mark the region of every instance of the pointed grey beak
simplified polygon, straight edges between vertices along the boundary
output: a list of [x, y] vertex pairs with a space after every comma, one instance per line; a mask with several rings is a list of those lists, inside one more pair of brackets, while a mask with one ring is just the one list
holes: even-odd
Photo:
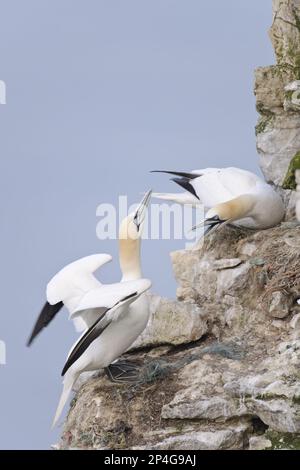
[[147, 209], [149, 205], [151, 197], [152, 191], [153, 190], [149, 190], [144, 196], [137, 209], [134, 216], [134, 223], [136, 224], [138, 231], [140, 226], [143, 222], [145, 220]]

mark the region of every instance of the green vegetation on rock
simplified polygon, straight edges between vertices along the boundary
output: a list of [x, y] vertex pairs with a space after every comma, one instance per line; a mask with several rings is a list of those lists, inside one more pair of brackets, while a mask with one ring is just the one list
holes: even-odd
[[274, 431], [267, 431], [264, 435], [264, 437], [270, 440], [272, 444], [272, 448], [269, 449], [271, 450], [299, 450], [300, 448], [300, 434], [294, 433], [282, 433]]
[[258, 123], [255, 127], [255, 132], [256, 136], [259, 134], [264, 132], [269, 124], [270, 124], [273, 119], [274, 115], [272, 114], [273, 115], [261, 117]]
[[288, 189], [295, 190], [296, 188], [295, 172], [299, 169], [300, 171], [300, 151], [295, 154], [290, 163], [284, 180], [282, 185], [283, 189]]

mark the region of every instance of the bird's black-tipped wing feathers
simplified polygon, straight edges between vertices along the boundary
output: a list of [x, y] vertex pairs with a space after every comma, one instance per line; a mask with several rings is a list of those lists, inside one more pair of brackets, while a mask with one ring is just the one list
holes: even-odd
[[169, 174], [191, 180], [201, 176], [201, 174], [190, 173], [186, 172], [181, 172], [162, 170], [152, 170], [151, 173], [162, 173]]
[[41, 332], [41, 330], [47, 326], [61, 309], [63, 306], [63, 302], [59, 302], [55, 305], [51, 305], [47, 302], [46, 302], [35, 324], [29, 339], [26, 346], [30, 346], [33, 341], [37, 335]]
[[137, 291], [120, 300], [117, 304], [110, 308], [104, 311], [102, 314], [90, 328], [85, 332], [81, 338], [75, 345], [68, 358], [61, 375], [64, 376], [67, 371], [77, 360], [86, 350], [95, 339], [99, 337], [106, 328], [111, 324], [113, 320], [107, 318], [107, 313], [118, 305], [123, 303], [132, 298], [138, 296]]
[[198, 199], [199, 199], [198, 195], [197, 195], [195, 190], [190, 181], [188, 178], [172, 178], [172, 182], [173, 181], [182, 187], [187, 191], [189, 192]]
[[201, 176], [203, 175], [199, 174], [184, 172], [167, 171], [163, 170], [154, 170], [150, 172], [171, 174], [176, 176], [176, 178], [172, 178], [171, 180], [173, 181], [190, 193], [198, 199], [200, 199], [199, 198], [192, 184], [191, 185], [191, 180], [192, 180]]

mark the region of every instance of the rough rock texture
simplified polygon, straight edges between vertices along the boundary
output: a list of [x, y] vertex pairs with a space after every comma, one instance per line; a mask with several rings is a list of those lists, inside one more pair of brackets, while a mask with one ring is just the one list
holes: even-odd
[[249, 439], [249, 450], [264, 450], [272, 448], [272, 443], [270, 440], [263, 436], [254, 436]]
[[299, 221], [300, 221], [300, 170], [297, 170], [296, 173], [296, 180], [297, 186], [296, 191], [297, 189], [296, 200], [296, 216]]
[[150, 308], [151, 316], [147, 326], [142, 334], [133, 345], [131, 349], [135, 349], [144, 347], [164, 345], [177, 345], [187, 343], [198, 340], [206, 333], [208, 328], [207, 321], [207, 312], [192, 302], [188, 302], [184, 303], [163, 298], [150, 294]]
[[[290, 219], [297, 198], [297, 215], [300, 222], [300, 175], [297, 173], [298, 191], [281, 192], [288, 201], [288, 220], [277, 227], [262, 231], [247, 231], [226, 226], [191, 249], [171, 253], [174, 273], [178, 283], [177, 300], [170, 300], [151, 295], [151, 318], [146, 330], [124, 357], [139, 365], [139, 373], [133, 383], [120, 385], [111, 383], [103, 373], [87, 375], [76, 384], [76, 394], [71, 406], [58, 447], [62, 449], [217, 449], [300, 449], [300, 304], [300, 223]], [[267, 180], [295, 189], [295, 173], [300, 145], [300, 0], [273, 0], [274, 17], [270, 34], [276, 53], [277, 65], [258, 69], [256, 73], [256, 87], [257, 107], [261, 117], [256, 129], [258, 150], [261, 157], [261, 165]]]
[[[222, 449], [299, 448], [300, 438], [300, 307], [297, 303], [300, 293], [300, 259], [299, 254], [300, 224], [291, 220], [278, 227], [259, 232], [247, 231], [225, 227], [191, 250], [184, 250], [172, 253], [174, 271], [178, 284], [178, 302], [152, 297], [152, 319], [138, 346], [143, 348], [127, 352], [127, 360], [140, 363], [140, 374], [134, 383], [118, 385], [112, 383], [102, 374], [94, 376], [81, 385], [73, 402], [63, 432], [59, 448], [112, 449], [118, 448], [177, 449]], [[180, 321], [180, 314], [185, 318], [186, 326]]]
[[[300, 0], [273, 0], [273, 21], [270, 31], [270, 36], [275, 52], [277, 64], [266, 67], [259, 67], [255, 73], [255, 83], [256, 105], [261, 117], [256, 127], [257, 147], [260, 157], [260, 165], [267, 181], [282, 185], [291, 160], [300, 149]], [[285, 189], [290, 187], [284, 184]]]

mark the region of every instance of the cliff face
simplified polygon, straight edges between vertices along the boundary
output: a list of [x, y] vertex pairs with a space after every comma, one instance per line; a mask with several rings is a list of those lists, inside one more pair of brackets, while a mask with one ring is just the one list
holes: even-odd
[[62, 437], [61, 448], [98, 448], [199, 449], [219, 449], [275, 447], [294, 448], [300, 445], [300, 365], [300, 307], [297, 302], [300, 292], [299, 224], [294, 220], [275, 228], [259, 232], [249, 232], [227, 228], [192, 250], [180, 251], [172, 254], [175, 275], [178, 282], [178, 301], [170, 301], [152, 296], [152, 320], [136, 346], [140, 349], [127, 353], [127, 359], [141, 363], [141, 373], [134, 384], [118, 385], [110, 383], [104, 375], [95, 376], [81, 386], [72, 404]]
[[[287, 189], [295, 189], [294, 181], [285, 180], [290, 162], [300, 149], [300, 0], [273, 0], [273, 21], [269, 33], [275, 52], [277, 64], [266, 67], [259, 67], [255, 72], [255, 85], [256, 105], [261, 117], [256, 127], [257, 145], [261, 167], [267, 181], [282, 185]], [[300, 161], [296, 164], [300, 169]]]
[[[191, 250], [183, 250], [171, 254], [174, 273], [178, 283], [177, 300], [173, 301], [151, 295], [151, 318], [146, 330], [125, 358], [140, 364], [140, 374], [133, 384], [113, 385], [101, 372], [80, 382], [66, 421], [59, 447], [63, 449], [73, 448], [88, 449], [142, 448], [151, 449], [237, 449], [300, 448], [300, 306], [297, 302], [300, 298], [300, 224], [295, 220], [289, 219], [277, 227], [260, 232], [246, 231], [225, 227]], [[276, 53], [277, 65], [257, 69], [255, 90], [258, 109], [261, 115], [256, 131], [262, 169], [268, 181], [295, 189], [296, 154], [300, 149], [300, 96], [300, 0], [273, 0], [274, 16], [270, 34]], [[300, 221], [300, 198], [297, 213]]]

